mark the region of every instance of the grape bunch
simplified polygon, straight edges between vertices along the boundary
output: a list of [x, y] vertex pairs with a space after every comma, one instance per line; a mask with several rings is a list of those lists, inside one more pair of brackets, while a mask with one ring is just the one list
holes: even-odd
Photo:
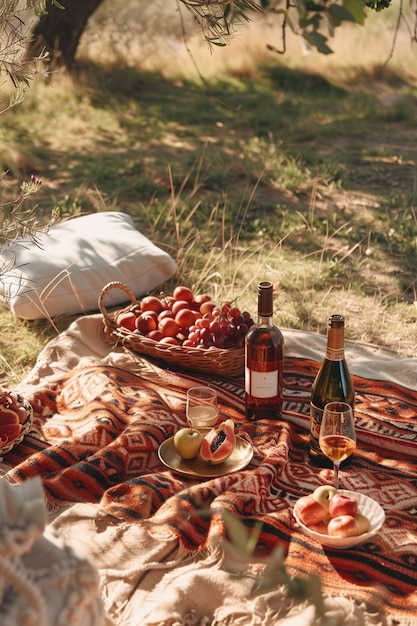
[[249, 312], [243, 311], [229, 302], [218, 305], [206, 294], [194, 295], [192, 290], [184, 286], [179, 286], [174, 289], [172, 296], [161, 294], [157, 296], [149, 295], [116, 315], [115, 321], [121, 326], [135, 334], [141, 335], [160, 343], [202, 349], [217, 348], [221, 349], [240, 348], [244, 346], [245, 336], [254, 322]]

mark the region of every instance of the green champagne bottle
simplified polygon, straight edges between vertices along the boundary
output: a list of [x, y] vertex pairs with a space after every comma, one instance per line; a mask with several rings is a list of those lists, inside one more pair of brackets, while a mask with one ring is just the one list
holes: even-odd
[[[328, 402], [337, 401], [347, 402], [354, 410], [354, 385], [345, 359], [344, 344], [344, 316], [334, 314], [329, 317], [328, 325], [326, 355], [317, 374], [311, 390], [310, 415], [310, 442], [309, 453], [311, 461], [319, 467], [332, 467], [332, 461], [323, 454], [319, 445], [319, 436], [324, 407]], [[352, 454], [341, 465], [341, 467], [348, 465], [352, 459]]]

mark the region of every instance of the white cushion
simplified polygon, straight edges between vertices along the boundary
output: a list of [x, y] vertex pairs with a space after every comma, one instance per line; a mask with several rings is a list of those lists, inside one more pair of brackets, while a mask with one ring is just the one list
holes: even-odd
[[[138, 297], [156, 288], [176, 272], [177, 266], [175, 261], [136, 229], [130, 216], [117, 212], [102, 212], [61, 222], [51, 227], [48, 232], [39, 236], [41, 248], [31, 243], [15, 244], [0, 256], [0, 289], [4, 301], [13, 313], [22, 318], [29, 320], [96, 311], [98, 307], [98, 298], [104, 286], [113, 279], [123, 282]], [[112, 289], [106, 296], [106, 307], [115, 306], [127, 300], [126, 294], [118, 289]], [[12, 258], [16, 259], [14, 267], [1, 275], [1, 267]]]

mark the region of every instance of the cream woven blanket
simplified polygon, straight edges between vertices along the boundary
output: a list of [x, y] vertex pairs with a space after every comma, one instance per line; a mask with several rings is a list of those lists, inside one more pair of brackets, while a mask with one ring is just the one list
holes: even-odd
[[[65, 449], [65, 430], [70, 423], [69, 407], [75, 412], [78, 398], [69, 396], [76, 388], [72, 381], [77, 380], [80, 396], [89, 393], [91, 412], [109, 388], [99, 388], [102, 377], [109, 372], [126, 372], [112, 398], [128, 402], [136, 394], [127, 372], [144, 381], [137, 393], [147, 398], [149, 412], [155, 409], [164, 422], [165, 432], [157, 432], [154, 419], [152, 426], [155, 439], [169, 435], [183, 418], [184, 390], [199, 377], [164, 371], [157, 366], [108, 344], [104, 338], [100, 314], [79, 319], [44, 349], [30, 374], [19, 386], [19, 391], [32, 402], [42, 398], [33, 436], [17, 452], [4, 459], [5, 465], [18, 464], [17, 470], [11, 469], [10, 480], [21, 481], [32, 474], [41, 473], [47, 495], [51, 524], [80, 555], [91, 560], [99, 571], [108, 624], [118, 626], [230, 625], [249, 626], [372, 625], [415, 624], [411, 608], [417, 600], [411, 592], [409, 605], [395, 609], [396, 593], [390, 594], [386, 612], [383, 597], [378, 597], [378, 581], [366, 581], [363, 593], [357, 580], [344, 580], [355, 568], [356, 551], [348, 568], [337, 555], [330, 561], [336, 569], [330, 573], [328, 554], [316, 546], [310, 546], [294, 527], [289, 504], [302, 493], [323, 482], [323, 477], [297, 461], [305, 473], [296, 485], [288, 458], [288, 448], [299, 444], [307, 427], [306, 415], [292, 407], [291, 430], [276, 437], [276, 446], [266, 445], [266, 432], [244, 431], [255, 444], [255, 470], [238, 472], [239, 476], [193, 485], [174, 476], [159, 464], [154, 450], [146, 459], [147, 471], [143, 470], [144, 454], [136, 457], [134, 447], [130, 448], [131, 459], [124, 459], [126, 474], [120, 482], [102, 484], [116, 470], [107, 430], [101, 430], [101, 451], [96, 438], [93, 443], [87, 424], [77, 424], [77, 443], [84, 446], [82, 455], [77, 458], [77, 473], [84, 462], [98, 463], [94, 481], [80, 485], [68, 458], [79, 451], [72, 440]], [[234, 487], [236, 481], [249, 502], [253, 471], [258, 477], [257, 498], [262, 491], [263, 479], [268, 496], [257, 500], [253, 517], [260, 516], [272, 525], [262, 538], [265, 548], [270, 548], [280, 534], [289, 549], [289, 561], [295, 574], [315, 569], [325, 577], [325, 620], [317, 621], [314, 608], [309, 602], [296, 603], [288, 597], [284, 586], [279, 586], [271, 592], [252, 594], [251, 590], [260, 570], [256, 563], [249, 565], [223, 549], [221, 524], [213, 523], [208, 529], [179, 523], [171, 511], [192, 496], [214, 498], [225, 506], [244, 511], [242, 499]], [[351, 371], [359, 380], [386, 381], [406, 390], [417, 390], [417, 360], [398, 359], [395, 354], [369, 346], [348, 344], [346, 353]], [[288, 366], [295, 367], [298, 359], [320, 363], [325, 352], [325, 338], [307, 333], [284, 331]], [[238, 421], [240, 404], [228, 387], [218, 382], [224, 409]], [[82, 388], [90, 382], [89, 373], [93, 373], [98, 386], [93, 391]], [[70, 380], [72, 385], [64, 393], [56, 387]], [[350, 478], [356, 485], [363, 473], [358, 471]], [[368, 445], [367, 435], [364, 431], [362, 440]], [[278, 486], [288, 495], [278, 494]], [[276, 509], [266, 510], [273, 502]], [[293, 391], [292, 405], [297, 402]]]

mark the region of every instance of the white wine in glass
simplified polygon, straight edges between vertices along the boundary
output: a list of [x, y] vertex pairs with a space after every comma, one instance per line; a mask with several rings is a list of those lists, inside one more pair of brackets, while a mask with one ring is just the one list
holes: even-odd
[[333, 462], [334, 476], [334, 487], [338, 489], [340, 463], [349, 457], [353, 452], [356, 446], [356, 437], [353, 412], [352, 408], [347, 402], [329, 402], [324, 409], [319, 438], [319, 445], [324, 454]]
[[213, 388], [202, 386], [188, 388], [187, 395], [186, 415], [191, 428], [212, 427], [217, 423], [218, 415], [218, 408], [217, 393]]

